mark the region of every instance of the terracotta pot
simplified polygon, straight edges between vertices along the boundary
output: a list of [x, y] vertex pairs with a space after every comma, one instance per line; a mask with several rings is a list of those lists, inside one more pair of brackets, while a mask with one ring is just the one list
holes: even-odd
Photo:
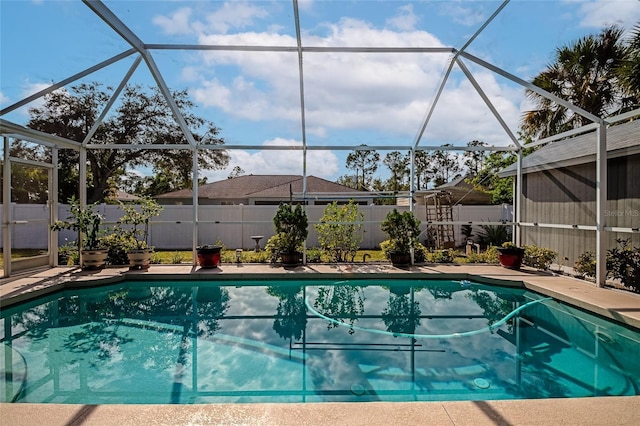
[[523, 248], [515, 247], [511, 247], [509, 248], [498, 248], [498, 255], [500, 264], [504, 267], [510, 269], [520, 269], [524, 255], [525, 250]]
[[203, 268], [216, 268], [220, 264], [221, 258], [221, 246], [207, 245], [197, 247], [197, 253], [198, 261], [199, 265]]

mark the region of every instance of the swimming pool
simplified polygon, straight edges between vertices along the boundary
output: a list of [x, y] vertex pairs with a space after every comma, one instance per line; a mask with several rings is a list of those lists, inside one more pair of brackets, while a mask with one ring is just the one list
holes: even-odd
[[2, 401], [99, 404], [119, 403], [306, 402], [341, 401], [432, 401], [578, 397], [640, 394], [640, 336], [638, 331], [587, 313], [522, 288], [491, 286], [473, 282], [382, 278], [355, 280], [224, 281], [131, 282], [90, 289], [64, 291], [2, 311]]

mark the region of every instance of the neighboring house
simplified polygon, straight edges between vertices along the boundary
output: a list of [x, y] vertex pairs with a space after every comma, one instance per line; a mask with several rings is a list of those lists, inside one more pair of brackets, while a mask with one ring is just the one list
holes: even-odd
[[[523, 176], [523, 204], [521, 210], [521, 221], [525, 223], [583, 225], [596, 226], [596, 135], [594, 131], [579, 136], [549, 144], [523, 158], [522, 164]], [[640, 225], [640, 119], [609, 127], [607, 133], [608, 182], [607, 189], [607, 202], [605, 208], [605, 226], [637, 229]], [[539, 226], [522, 226], [522, 244], [532, 244], [553, 249], [559, 253], [557, 263], [564, 266], [573, 267], [580, 254], [588, 251], [596, 252], [596, 233], [590, 230], [550, 228]], [[640, 233], [609, 232], [608, 249], [615, 247], [617, 238], [631, 238], [636, 246], [640, 243]], [[515, 163], [499, 173], [499, 177], [516, 176], [516, 167]]]
[[[303, 190], [303, 177], [299, 175], [244, 175], [199, 186], [198, 191], [199, 205], [277, 205], [283, 202], [289, 202], [292, 193], [295, 201], [299, 201]], [[308, 176], [306, 180], [306, 187], [307, 205], [325, 205], [335, 201], [347, 203], [352, 196], [360, 205], [367, 205], [373, 203], [373, 197], [365, 197], [371, 193], [364, 191], [360, 191], [314, 176]], [[193, 193], [191, 189], [184, 189], [160, 195], [156, 197], [159, 203], [163, 204], [192, 205]]]
[[[444, 184], [429, 190], [417, 190], [414, 197], [417, 205], [425, 205], [427, 199], [435, 194], [444, 191], [450, 194], [451, 205], [491, 205], [491, 194], [487, 192], [477, 189], [466, 180], [472, 177], [468, 175], [459, 175], [450, 182]], [[408, 199], [398, 199], [398, 205], [408, 205]]]
[[116, 190], [114, 194], [112, 194], [109, 198], [119, 201], [124, 202], [129, 202], [136, 201], [140, 199], [140, 197], [120, 190]]

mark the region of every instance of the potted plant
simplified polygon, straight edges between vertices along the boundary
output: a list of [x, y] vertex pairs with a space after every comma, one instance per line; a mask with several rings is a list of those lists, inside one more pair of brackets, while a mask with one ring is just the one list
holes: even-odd
[[420, 221], [409, 211], [401, 213], [394, 208], [393, 211], [389, 212], [381, 225], [381, 229], [389, 236], [389, 239], [381, 243], [381, 247], [386, 257], [395, 265], [407, 265], [411, 263], [411, 248], [415, 248], [420, 246], [418, 239], [420, 232]]
[[281, 204], [273, 220], [274, 225], [277, 237], [275, 240], [277, 243], [277, 249], [280, 257], [283, 264], [288, 265], [299, 263], [301, 254], [300, 251], [308, 235], [308, 218], [300, 203], [294, 207], [290, 204]]
[[142, 197], [130, 203], [121, 203], [120, 207], [124, 211], [124, 215], [120, 219], [118, 223], [131, 226], [129, 228], [120, 230], [132, 245], [127, 252], [130, 265], [130, 269], [148, 269], [150, 265], [153, 248], [148, 246], [149, 222], [151, 218], [159, 215], [163, 208], [153, 199], [149, 197]]
[[525, 251], [525, 249], [517, 246], [511, 242], [506, 242], [502, 244], [502, 246], [497, 248], [498, 252], [499, 261], [501, 265], [506, 268], [518, 270], [521, 266]]
[[74, 196], [68, 200], [70, 208], [70, 216], [64, 221], [56, 221], [50, 228], [55, 231], [66, 229], [78, 231], [78, 242], [81, 255], [81, 267], [84, 269], [100, 269], [104, 267], [107, 257], [107, 251], [104, 247], [100, 238], [101, 226], [104, 219], [102, 215], [95, 211], [96, 203], [81, 207], [79, 202]]

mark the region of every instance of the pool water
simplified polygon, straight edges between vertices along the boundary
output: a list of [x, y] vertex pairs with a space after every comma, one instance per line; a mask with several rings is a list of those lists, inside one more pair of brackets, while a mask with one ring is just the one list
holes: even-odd
[[336, 282], [327, 280], [131, 282], [91, 289], [66, 291], [3, 310], [1, 315], [2, 339], [0, 389], [2, 401], [81, 404], [282, 402], [475, 400], [640, 395], [640, 332], [523, 289], [487, 285], [466, 281], [370, 279]]

